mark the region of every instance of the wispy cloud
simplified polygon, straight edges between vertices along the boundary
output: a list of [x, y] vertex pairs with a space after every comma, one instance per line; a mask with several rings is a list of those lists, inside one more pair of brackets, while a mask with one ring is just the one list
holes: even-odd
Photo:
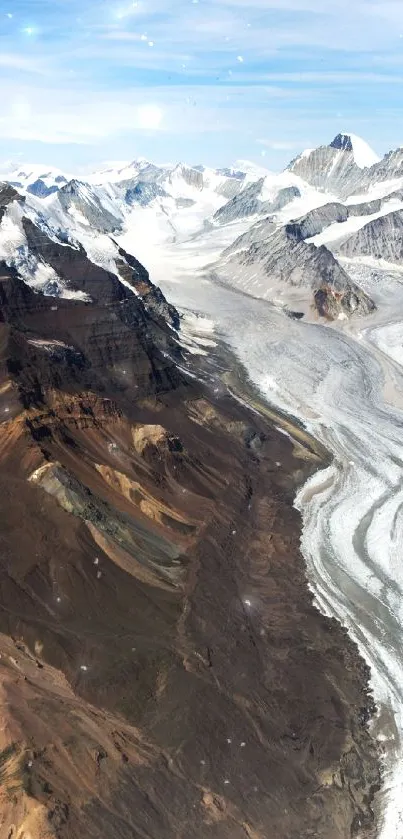
[[257, 144], [276, 151], [291, 151], [297, 147], [295, 142], [289, 141], [285, 141], [269, 139], [260, 139], [262, 138], [256, 140]]
[[[337, 132], [341, 121], [359, 134], [362, 129], [373, 143], [396, 145], [403, 136], [403, 121], [399, 114], [399, 86], [403, 79], [403, 4], [394, 0], [242, 0], [149, 0], [86, 0], [15, 0], [0, 16], [0, 66], [4, 80], [0, 118], [0, 154], [14, 141], [52, 146], [73, 145], [98, 149], [101, 156], [121, 156], [130, 138], [156, 149], [165, 157], [165, 147], [209, 159], [235, 155], [246, 157], [263, 150], [275, 163], [286, 160], [287, 152], [328, 139], [327, 132]], [[163, 117], [147, 127], [140, 116], [142, 107], [160, 108]]]
[[0, 53], [0, 67], [4, 70], [10, 70], [14, 72], [19, 71], [23, 73], [43, 75], [47, 75], [47, 68], [40, 60], [17, 53], [4, 53]]
[[[34, 140], [47, 143], [65, 143], [90, 144], [128, 132], [138, 133], [155, 128], [169, 134], [186, 136], [231, 131], [235, 122], [240, 123], [246, 113], [280, 101], [290, 95], [280, 88], [270, 87], [255, 90], [250, 98], [250, 89], [240, 86], [233, 89], [230, 96], [225, 88], [212, 88], [208, 85], [189, 87], [184, 92], [180, 86], [162, 86], [151, 89], [142, 86], [111, 92], [104, 91], [91, 96], [89, 91], [73, 86], [61, 96], [57, 88], [14, 85], [8, 88], [4, 96], [0, 116], [0, 135], [9, 139]], [[144, 118], [144, 112], [146, 108], [159, 110], [162, 118], [154, 122]], [[259, 125], [264, 125], [264, 111]]]

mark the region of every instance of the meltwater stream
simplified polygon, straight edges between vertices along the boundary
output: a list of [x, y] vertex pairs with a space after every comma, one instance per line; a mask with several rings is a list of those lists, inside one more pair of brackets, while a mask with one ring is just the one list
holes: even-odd
[[[371, 668], [373, 690], [380, 714], [375, 729], [385, 748], [385, 777], [378, 839], [403, 839], [403, 420], [403, 368], [395, 358], [403, 328], [394, 313], [403, 310], [403, 301], [378, 319], [359, 319], [342, 329], [293, 320], [269, 304], [210, 281], [195, 271], [194, 255], [200, 266], [200, 250], [193, 254], [177, 246], [155, 257], [144, 257], [153, 277], [173, 304], [198, 316], [214, 332], [231, 347], [264, 397], [271, 403], [302, 421], [311, 434], [321, 441], [334, 456], [332, 465], [313, 476], [299, 492], [295, 502], [303, 517], [302, 549], [307, 563], [310, 584], [320, 610], [339, 619], [349, 630]], [[393, 317], [394, 353], [385, 352]], [[403, 298], [399, 281], [396, 287]]]

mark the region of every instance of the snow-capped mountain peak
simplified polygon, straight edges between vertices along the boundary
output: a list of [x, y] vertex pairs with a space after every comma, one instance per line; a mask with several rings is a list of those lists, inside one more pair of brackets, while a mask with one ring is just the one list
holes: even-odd
[[1, 174], [1, 178], [17, 188], [21, 192], [25, 194], [30, 193], [39, 197], [46, 197], [56, 191], [68, 181], [71, 176], [67, 175], [58, 168], [40, 164], [25, 164], [23, 165], [13, 166], [6, 172]]
[[380, 161], [380, 158], [366, 142], [357, 135], [345, 132], [340, 132], [330, 144], [331, 148], [341, 151], [353, 152], [355, 164], [361, 169], [370, 167]]
[[268, 175], [274, 174], [270, 170], [255, 163], [251, 161], [242, 159], [239, 159], [235, 161], [232, 171], [236, 171], [245, 174], [247, 180], [257, 180]]
[[94, 172], [85, 176], [85, 180], [89, 183], [98, 184], [117, 183], [135, 178], [145, 169], [152, 164], [147, 159], [143, 158], [139, 158], [127, 163], [122, 162], [116, 166]]

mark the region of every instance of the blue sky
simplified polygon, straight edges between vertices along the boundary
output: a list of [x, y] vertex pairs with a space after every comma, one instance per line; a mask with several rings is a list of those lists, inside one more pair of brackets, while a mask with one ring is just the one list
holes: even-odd
[[303, 149], [329, 141], [341, 130], [360, 134], [381, 154], [403, 143], [403, 116], [401, 94], [403, 79], [403, 0], [136, 0], [9, 0], [0, 0], [0, 166], [9, 161], [47, 162], [72, 172], [142, 156], [161, 162], [182, 160], [219, 166], [245, 158], [277, 170]]

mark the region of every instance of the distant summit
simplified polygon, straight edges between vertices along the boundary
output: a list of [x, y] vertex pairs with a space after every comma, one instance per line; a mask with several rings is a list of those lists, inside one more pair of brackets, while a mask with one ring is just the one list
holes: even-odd
[[379, 164], [380, 159], [367, 143], [361, 138], [351, 133], [341, 132], [327, 145], [323, 145], [315, 149], [307, 149], [291, 162], [288, 169], [316, 188], [325, 189], [332, 194], [343, 198], [356, 190], [365, 187], [368, 176], [366, 171]]
[[341, 151], [352, 152], [354, 157], [354, 161], [359, 168], [368, 168], [380, 161], [379, 157], [363, 139], [353, 134], [345, 133], [339, 133], [330, 144], [331, 148]]

